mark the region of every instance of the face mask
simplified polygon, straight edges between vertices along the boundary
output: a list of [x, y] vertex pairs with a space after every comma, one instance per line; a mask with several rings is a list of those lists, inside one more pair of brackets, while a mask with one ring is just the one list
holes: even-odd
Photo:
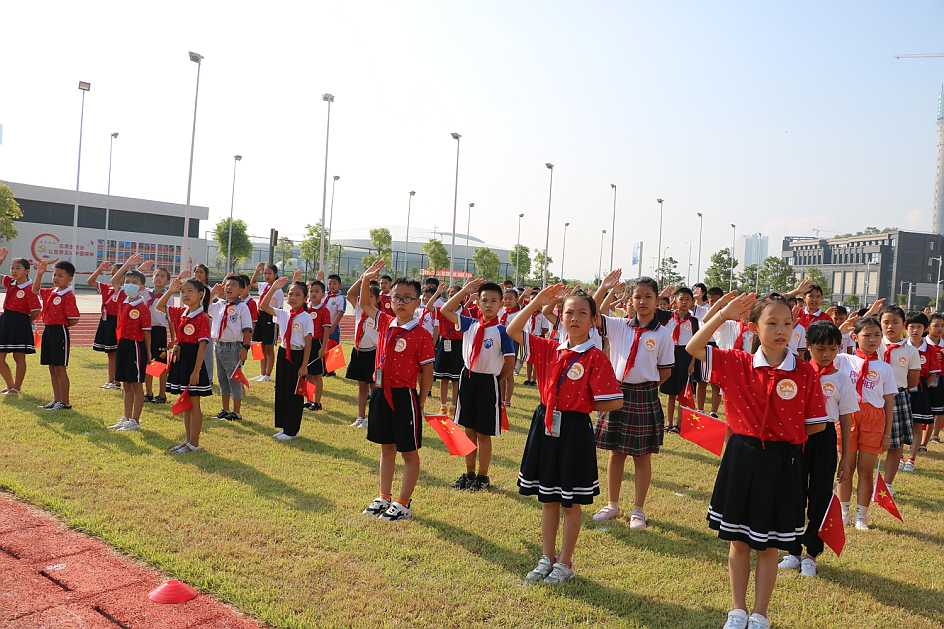
[[139, 289], [140, 287], [136, 284], [126, 284], [123, 286], [123, 290], [127, 297], [132, 300], [136, 299], [139, 293]]

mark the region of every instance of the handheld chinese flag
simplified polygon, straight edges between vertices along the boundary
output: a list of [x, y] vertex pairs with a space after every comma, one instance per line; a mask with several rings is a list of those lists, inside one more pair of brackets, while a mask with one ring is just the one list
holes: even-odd
[[175, 416], [184, 412], [191, 410], [192, 406], [189, 393], [189, 387], [187, 387], [172, 406], [172, 414]]
[[447, 446], [451, 455], [463, 456], [467, 455], [476, 450], [477, 446], [466, 436], [464, 431], [447, 416], [443, 415], [432, 415], [425, 417], [426, 421], [430, 424]]
[[157, 361], [152, 361], [146, 368], [146, 374], [155, 377], [159, 378], [164, 372], [167, 368], [166, 363], [162, 363]]
[[234, 381], [239, 382], [244, 386], [248, 388], [250, 387], [248, 378], [246, 377], [241, 368], [238, 364], [232, 375], [231, 373], [230, 379]]
[[683, 407], [682, 423], [680, 433], [681, 437], [719, 456], [722, 454], [727, 425], [719, 420], [700, 412], [689, 409]]
[[335, 372], [346, 366], [346, 362], [343, 353], [343, 349], [340, 345], [336, 345], [326, 352], [324, 359], [324, 366], [327, 373]]
[[500, 426], [501, 430], [506, 432], [510, 430], [510, 426], [507, 414], [506, 408], [503, 403], [500, 408]]
[[846, 540], [841, 508], [839, 500], [835, 494], [833, 494], [828, 508], [818, 533], [820, 539], [834, 551], [838, 557], [840, 556], [845, 544]]
[[261, 343], [253, 343], [251, 346], [251, 355], [253, 360], [263, 360], [264, 356], [263, 348]]
[[315, 385], [307, 381], [306, 377], [299, 377], [296, 389], [295, 394], [305, 397], [310, 402], [314, 400]]
[[41, 348], [42, 344], [42, 334], [38, 331], [40, 330], [34, 330], [34, 345], [36, 349]]
[[683, 406], [691, 408], [695, 408], [695, 403], [692, 392], [691, 380], [687, 378], [685, 386], [682, 392], [678, 397], [678, 403]]
[[326, 342], [325, 346], [326, 348], [326, 352], [331, 351], [334, 347], [338, 346], [338, 342], [334, 340], [329, 338]]
[[891, 495], [890, 491], [881, 474], [878, 472], [875, 484], [872, 500], [891, 514], [898, 519], [903, 522], [903, 519]]

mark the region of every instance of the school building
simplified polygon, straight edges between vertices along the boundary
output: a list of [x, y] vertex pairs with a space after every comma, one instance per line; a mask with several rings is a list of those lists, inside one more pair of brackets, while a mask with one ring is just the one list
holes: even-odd
[[860, 304], [867, 304], [884, 297], [891, 303], [897, 303], [898, 295], [908, 295], [910, 304], [915, 307], [926, 305], [935, 298], [939, 290], [941, 253], [944, 237], [940, 234], [899, 230], [895, 229], [878, 233], [861, 234], [829, 239], [787, 236], [783, 241], [781, 255], [793, 268], [797, 280], [804, 279], [809, 268], [818, 268], [826, 279], [832, 302], [849, 304], [848, 299], [855, 294]]
[[[186, 206], [181, 204], [108, 195], [79, 191], [78, 196], [78, 224], [74, 261], [78, 274], [91, 274], [105, 259], [121, 264], [135, 252], [147, 259], [154, 259], [157, 266], [167, 267], [174, 276], [182, 270], [181, 250], [183, 245], [184, 221]], [[8, 258], [23, 257], [36, 261], [46, 260], [51, 262], [72, 257], [73, 230], [76, 198], [76, 191], [0, 180], [11, 188], [23, 214], [22, 218], [15, 220], [19, 236], [5, 245], [11, 251]], [[201, 222], [208, 219], [209, 207], [191, 205], [188, 244], [191, 259], [200, 263], [207, 258], [207, 240], [200, 238]]]

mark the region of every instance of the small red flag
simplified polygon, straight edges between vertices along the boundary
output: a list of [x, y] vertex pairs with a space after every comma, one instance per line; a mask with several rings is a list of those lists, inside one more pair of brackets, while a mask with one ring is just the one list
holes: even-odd
[[507, 410], [504, 404], [499, 402], [501, 404], [500, 411], [500, 426], [501, 430], [506, 432], [510, 430], [510, 426], [507, 414]]
[[177, 415], [192, 409], [192, 404], [189, 393], [189, 387], [187, 387], [172, 406], [172, 414]]
[[680, 433], [682, 438], [702, 447], [719, 456], [722, 454], [727, 427], [725, 423], [704, 413], [684, 408]]
[[325, 371], [329, 373], [337, 371], [346, 366], [346, 363], [342, 347], [338, 345], [336, 345], [325, 353], [324, 361]]
[[838, 557], [840, 556], [845, 544], [846, 540], [841, 508], [839, 500], [835, 494], [833, 494], [828, 508], [818, 532], [820, 539], [834, 551]]
[[425, 417], [426, 421], [430, 424], [447, 446], [451, 455], [462, 456], [467, 455], [476, 450], [477, 446], [466, 436], [464, 431], [447, 416], [443, 415], [431, 415]]
[[251, 346], [251, 356], [253, 360], [263, 360], [264, 356], [263, 348], [261, 343], [253, 343]]
[[872, 500], [891, 514], [898, 519], [903, 522], [903, 519], [891, 495], [890, 491], [881, 474], [878, 472], [875, 484]]
[[42, 344], [42, 335], [39, 330], [34, 330], [34, 345], [36, 349], [41, 348]]
[[156, 361], [152, 361], [146, 368], [146, 374], [155, 377], [159, 378], [164, 372], [167, 368], [167, 364]]
[[248, 388], [250, 387], [248, 378], [246, 377], [241, 368], [238, 364], [232, 375], [231, 373], [230, 379], [234, 381], [239, 382], [244, 386]]
[[695, 408], [695, 402], [693, 398], [692, 388], [690, 379], [687, 379], [685, 386], [682, 392], [677, 398], [680, 405], [690, 408]]
[[335, 347], [338, 346], [338, 342], [334, 340], [329, 338], [325, 343], [326, 351], [327, 352], [331, 350]]
[[313, 401], [316, 388], [314, 384], [309, 382], [305, 377], [299, 377], [299, 379], [296, 388], [295, 394], [307, 398], [309, 402]]

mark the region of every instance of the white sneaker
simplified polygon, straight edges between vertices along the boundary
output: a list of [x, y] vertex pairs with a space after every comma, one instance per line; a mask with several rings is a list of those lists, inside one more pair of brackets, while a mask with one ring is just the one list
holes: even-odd
[[291, 440], [298, 438], [299, 434], [293, 435], [291, 436], [284, 433], [284, 431], [280, 434], [276, 435], [276, 439], [284, 441]]
[[538, 566], [526, 574], [526, 579], [530, 581], [542, 581], [553, 571], [553, 561], [546, 556], [542, 555], [537, 565]]
[[251, 381], [261, 381], [263, 377], [264, 376], [260, 375], [249, 379]]
[[741, 609], [734, 609], [728, 613], [727, 621], [722, 629], [747, 629], [748, 625], [748, 615], [746, 611]]
[[817, 572], [817, 564], [815, 559], [809, 556], [808, 556], [802, 560], [800, 572], [801, 576], [810, 577], [816, 576]]
[[778, 569], [795, 570], [801, 568], [801, 562], [799, 558], [793, 555], [789, 554], [782, 559], [778, 565]]
[[915, 470], [915, 466], [914, 462], [913, 462], [909, 460], [909, 461], [905, 463], [902, 469], [905, 472], [914, 472]]
[[608, 504], [599, 510], [592, 518], [595, 521], [599, 522], [612, 520], [618, 517], [620, 513], [620, 509], [618, 505], [610, 505]]
[[360, 417], [358, 417], [348, 427], [359, 428], [361, 425], [365, 420], [364, 418]]
[[272, 437], [278, 438], [282, 435], [284, 435], [284, 430], [280, 430], [280, 431], [272, 435]]
[[119, 390], [120, 386], [114, 382], [109, 382], [104, 385], [101, 388], [105, 390]]
[[368, 419], [364, 417], [361, 423], [358, 427], [362, 429], [367, 429], [368, 427]]
[[860, 518], [857, 516], [854, 524], [855, 528], [860, 531], [866, 531], [870, 530], [869, 526], [868, 526], [866, 518]]
[[562, 584], [575, 578], [575, 571], [571, 568], [562, 563], [558, 562], [553, 564], [551, 573], [544, 579], [544, 583], [553, 584]]
[[644, 512], [640, 509], [634, 507], [631, 512], [630, 519], [630, 529], [645, 529], [647, 526], [647, 521]]
[[141, 426], [140, 421], [132, 419], [128, 419], [128, 421], [121, 426], [115, 429], [117, 431], [123, 431], [140, 430]]
[[898, 469], [901, 470], [903, 470], [905, 466], [905, 462], [903, 459], [899, 461]]
[[272, 380], [272, 379], [270, 376], [266, 375], [260, 377], [260, 381], [268, 382]]
[[394, 522], [412, 518], [412, 509], [403, 505], [398, 502], [392, 502], [386, 511], [380, 514], [378, 518], [385, 521]]
[[770, 619], [757, 613], [750, 614], [748, 621], [748, 629], [770, 629]]
[[372, 501], [369, 506], [362, 511], [362, 513], [375, 517], [379, 516], [385, 512], [390, 506], [390, 501], [382, 497], [378, 497]]
[[130, 420], [124, 417], [114, 424], [107, 427], [108, 430], [118, 430], [125, 424]]
[[850, 513], [849, 509], [845, 509], [841, 508], [841, 512], [842, 522], [844, 526], [850, 526]]
[[894, 498], [895, 494], [895, 493], [891, 484], [892, 483], [887, 483], [886, 486], [891, 497]]

